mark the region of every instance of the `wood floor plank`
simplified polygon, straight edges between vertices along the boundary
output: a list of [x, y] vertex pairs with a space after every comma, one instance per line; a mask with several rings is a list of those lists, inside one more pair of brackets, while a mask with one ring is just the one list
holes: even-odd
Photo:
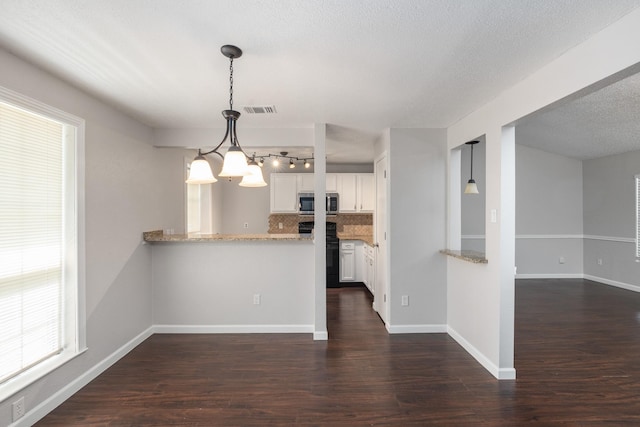
[[639, 326], [640, 294], [582, 280], [520, 280], [516, 286], [515, 364], [518, 377], [517, 381], [497, 381], [446, 334], [388, 335], [378, 316], [371, 309], [371, 297], [364, 288], [336, 288], [327, 290], [329, 342], [312, 341], [307, 334], [193, 335], [154, 335], [40, 421], [36, 426], [262, 426], [266, 425], [347, 426], [371, 425], [382, 426], [605, 426], [640, 425], [640, 330]]

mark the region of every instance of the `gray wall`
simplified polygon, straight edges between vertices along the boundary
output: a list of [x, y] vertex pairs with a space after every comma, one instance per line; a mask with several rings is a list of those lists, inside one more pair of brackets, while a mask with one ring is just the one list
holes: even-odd
[[[640, 291], [640, 263], [635, 262], [634, 240], [635, 226], [635, 195], [634, 176], [640, 173], [640, 151], [583, 161], [584, 197], [584, 272], [586, 277], [618, 286]], [[603, 260], [600, 265], [597, 260]]]
[[[390, 209], [389, 249], [390, 283], [390, 319], [392, 332], [413, 331], [433, 332], [446, 330], [446, 257], [438, 252], [446, 247], [445, 235], [446, 225], [445, 189], [446, 185], [446, 129], [391, 129], [389, 149], [389, 168], [390, 190], [388, 202]], [[409, 306], [401, 306], [402, 295], [409, 295]]]
[[142, 231], [167, 228], [182, 232], [184, 227], [183, 186], [183, 151], [156, 149], [152, 147], [150, 129], [63, 82], [0, 49], [0, 85], [85, 119], [86, 123], [85, 145], [86, 271], [86, 334], [88, 350], [52, 373], [31, 384], [16, 395], [0, 403], [0, 425], [8, 425], [11, 421], [11, 403], [19, 396], [25, 396], [26, 420], [33, 414], [29, 412], [78, 380], [97, 374], [102, 362], [108, 359], [150, 328], [152, 320], [151, 299], [151, 249], [141, 241]]
[[[572, 159], [521, 145], [516, 145], [516, 264], [519, 277], [544, 277], [581, 276], [583, 268], [582, 237], [583, 231], [582, 208], [582, 164], [580, 160]], [[559, 263], [562, 256], [564, 263]]]
[[[153, 244], [153, 322], [157, 332], [183, 332], [313, 332], [314, 316], [313, 280], [308, 279], [314, 270], [314, 244], [309, 241], [244, 241], [230, 242]], [[255, 306], [253, 300], [255, 294], [260, 294], [260, 304]]]
[[[259, 234], [268, 232], [268, 220], [270, 212], [270, 187], [248, 188], [239, 186], [240, 178], [235, 178], [231, 181], [219, 178], [217, 183], [211, 185], [221, 187], [221, 234]], [[270, 183], [270, 174], [266, 167], [263, 170], [263, 176], [266, 182]], [[248, 228], [243, 227], [244, 223], [248, 223]]]

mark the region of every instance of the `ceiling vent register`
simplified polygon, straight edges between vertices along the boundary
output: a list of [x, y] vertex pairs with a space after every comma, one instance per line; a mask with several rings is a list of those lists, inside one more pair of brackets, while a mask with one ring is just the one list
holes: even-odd
[[276, 108], [273, 104], [268, 106], [246, 106], [244, 107], [244, 111], [249, 114], [276, 114], [277, 112]]

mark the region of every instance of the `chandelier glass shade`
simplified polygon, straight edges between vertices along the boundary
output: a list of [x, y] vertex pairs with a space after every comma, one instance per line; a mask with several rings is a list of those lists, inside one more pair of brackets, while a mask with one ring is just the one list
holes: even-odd
[[217, 182], [217, 179], [213, 175], [209, 164], [205, 157], [199, 154], [190, 165], [189, 176], [185, 183], [190, 184], [207, 184]]
[[244, 176], [242, 180], [239, 185], [243, 187], [263, 187], [268, 185], [264, 180], [260, 166], [252, 159], [248, 165], [249, 174]]

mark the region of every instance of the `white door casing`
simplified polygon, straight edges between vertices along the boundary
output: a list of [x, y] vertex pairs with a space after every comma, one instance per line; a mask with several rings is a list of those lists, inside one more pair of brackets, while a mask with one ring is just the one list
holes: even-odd
[[373, 308], [377, 311], [382, 320], [387, 324], [389, 323], [389, 295], [386, 270], [387, 266], [388, 254], [387, 208], [388, 170], [386, 153], [375, 162], [375, 180], [376, 206], [374, 216], [375, 232], [374, 239], [376, 244], [375, 249], [376, 265], [375, 278], [375, 287]]

